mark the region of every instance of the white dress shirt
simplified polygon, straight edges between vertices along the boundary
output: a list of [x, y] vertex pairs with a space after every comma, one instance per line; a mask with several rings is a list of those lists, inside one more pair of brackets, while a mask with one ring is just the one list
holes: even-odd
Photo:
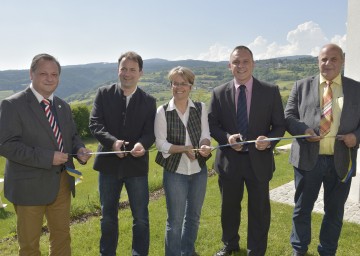
[[[165, 113], [163, 106], [159, 106], [157, 110], [154, 127], [156, 139], [156, 146], [158, 150], [162, 153], [164, 158], [170, 157], [169, 150], [172, 144], [167, 141], [167, 125]], [[199, 165], [197, 160], [192, 161], [187, 157], [185, 153], [183, 153], [176, 173], [187, 175], [194, 174], [200, 172], [201, 168]], [[211, 140], [208, 121], [207, 109], [205, 104], [201, 103], [202, 107], [201, 120], [201, 135], [199, 143], [204, 139]], [[187, 127], [187, 123], [189, 118], [190, 107], [195, 107], [193, 102], [189, 97], [187, 109], [183, 115], [176, 107], [174, 103], [174, 97], [169, 102], [168, 106], [166, 111], [171, 111], [175, 109], [178, 115], [185, 127]], [[189, 146], [192, 145], [188, 131], [186, 130], [186, 135], [185, 146]]]

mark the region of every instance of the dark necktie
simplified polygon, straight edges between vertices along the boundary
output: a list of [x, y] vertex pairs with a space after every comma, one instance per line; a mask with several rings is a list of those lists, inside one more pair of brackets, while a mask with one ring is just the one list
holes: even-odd
[[40, 103], [44, 110], [47, 118], [52, 129], [57, 142], [59, 146], [59, 149], [62, 153], [63, 151], [63, 142], [61, 132], [54, 115], [51, 110], [50, 105], [51, 107], [51, 101], [47, 99], [43, 99], [41, 103]]
[[244, 85], [240, 85], [239, 90], [240, 88], [239, 96], [238, 94], [237, 111], [237, 124], [239, 132], [242, 136], [244, 141], [246, 138], [246, 137], [248, 129], [248, 121], [247, 108], [246, 91], [245, 93], [246, 86]]

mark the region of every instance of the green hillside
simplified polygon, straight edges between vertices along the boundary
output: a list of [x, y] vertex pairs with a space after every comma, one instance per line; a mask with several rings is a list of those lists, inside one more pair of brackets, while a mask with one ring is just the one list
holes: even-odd
[[[232, 79], [232, 75], [228, 68], [228, 62], [224, 61], [220, 62], [215, 62], [192, 60], [170, 61], [159, 59], [144, 60], [144, 74], [140, 81], [139, 86], [152, 95], [157, 98], [159, 104], [167, 101], [171, 97], [170, 88], [168, 84], [167, 74], [169, 70], [176, 66], [185, 66], [191, 68], [196, 75], [195, 84], [192, 96], [195, 100], [199, 100], [208, 102], [212, 88]], [[84, 103], [88, 105], [92, 104], [97, 88], [105, 84], [109, 84], [117, 81], [117, 63], [94, 63], [94, 64], [63, 66], [59, 87], [56, 94], [70, 103]], [[294, 56], [286, 58], [279, 58], [264, 60], [259, 60], [255, 62], [254, 76], [259, 79], [264, 80], [279, 85], [284, 102], [286, 102], [289, 92], [295, 80], [311, 75], [315, 75], [318, 71], [316, 58], [307, 56]], [[11, 70], [9, 71], [0, 71], [0, 100], [8, 96], [14, 92], [24, 89], [29, 83], [28, 71], [22, 70]]]

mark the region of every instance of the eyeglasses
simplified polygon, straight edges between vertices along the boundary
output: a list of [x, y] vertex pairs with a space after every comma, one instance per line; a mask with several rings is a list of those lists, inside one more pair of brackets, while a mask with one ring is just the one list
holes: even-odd
[[170, 82], [170, 86], [171, 85], [175, 87], [180, 87], [178, 86], [183, 87], [192, 86], [192, 84], [188, 83], [184, 83]]

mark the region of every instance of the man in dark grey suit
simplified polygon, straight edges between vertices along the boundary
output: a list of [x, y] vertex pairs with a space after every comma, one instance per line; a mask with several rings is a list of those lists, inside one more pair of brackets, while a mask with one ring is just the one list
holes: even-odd
[[[255, 143], [244, 146], [223, 147], [216, 150], [215, 169], [219, 175], [219, 185], [222, 198], [221, 212], [222, 236], [224, 247], [214, 255], [219, 256], [231, 255], [240, 250], [239, 245], [240, 238], [238, 233], [240, 224], [241, 205], [245, 184], [248, 192], [248, 236], [247, 243], [248, 255], [254, 255], [261, 256], [265, 255], [270, 221], [269, 183], [275, 169], [273, 150], [277, 142], [261, 141], [269, 137], [282, 137], [285, 131], [285, 123], [282, 103], [278, 87], [256, 79], [252, 75], [254, 64], [253, 55], [250, 49], [245, 46], [237, 46], [230, 55], [229, 68], [234, 76], [234, 80], [214, 88], [209, 109], [209, 123], [211, 136], [221, 145], [236, 143], [238, 139], [257, 140]], [[241, 88], [245, 89], [246, 97], [241, 97]], [[240, 115], [240, 109], [244, 109], [245, 116]], [[247, 127], [243, 132], [244, 121]]]
[[[71, 192], [75, 195], [75, 184], [74, 177], [69, 175], [65, 168], [74, 168], [73, 161], [69, 154], [77, 154], [77, 158], [80, 163], [85, 164], [90, 156], [88, 152], [77, 133], [70, 107], [67, 103], [53, 94], [58, 85], [61, 68], [59, 63], [53, 56], [46, 54], [39, 54], [34, 57], [30, 69], [30, 77], [32, 82], [28, 88], [3, 100], [0, 107], [0, 155], [6, 157], [5, 178], [5, 197], [13, 203], [17, 216], [17, 234], [19, 245], [19, 255], [40, 255], [39, 242], [44, 215], [45, 215], [50, 233], [50, 249], [51, 255], [71, 255], [70, 242], [70, 214]], [[40, 103], [46, 98], [52, 102], [50, 109], [53, 127], [57, 127], [56, 136]]]
[[94, 103], [90, 118], [90, 129], [92, 133], [99, 142], [98, 152], [117, 151], [128, 151], [127, 153], [109, 154], [98, 155], [95, 159], [94, 169], [99, 172], [99, 188], [102, 213], [101, 224], [100, 255], [116, 255], [119, 234], [118, 225], [118, 212], [120, 195], [123, 187], [126, 186], [133, 217], [133, 232], [132, 255], [148, 255], [149, 245], [149, 228], [148, 205], [149, 201], [148, 180], [149, 157], [148, 150], [155, 141], [154, 128], [154, 120], [156, 112], [156, 100], [137, 86], [138, 81], [143, 73], [143, 61], [140, 55], [134, 52], [126, 52], [118, 58], [118, 72], [119, 82], [111, 85], [99, 88]]
[[[341, 73], [344, 62], [344, 55], [342, 49], [334, 44], [328, 44], [321, 48], [318, 58], [320, 74], [295, 82], [285, 110], [285, 116], [289, 133], [293, 135], [307, 134], [315, 136], [304, 140], [294, 140], [291, 148], [290, 161], [294, 167], [296, 192], [291, 238], [291, 242], [293, 249], [293, 255], [305, 255], [311, 240], [311, 214], [321, 186], [324, 187], [324, 215], [319, 238], [318, 251], [320, 255], [335, 255], [338, 245], [344, 213], [344, 205], [347, 199], [351, 183], [351, 176], [355, 174], [357, 149], [360, 138], [360, 83], [343, 76]], [[323, 129], [323, 123], [329, 112], [331, 116], [328, 129]], [[327, 88], [331, 93], [331, 106], [326, 108], [328, 93]]]

